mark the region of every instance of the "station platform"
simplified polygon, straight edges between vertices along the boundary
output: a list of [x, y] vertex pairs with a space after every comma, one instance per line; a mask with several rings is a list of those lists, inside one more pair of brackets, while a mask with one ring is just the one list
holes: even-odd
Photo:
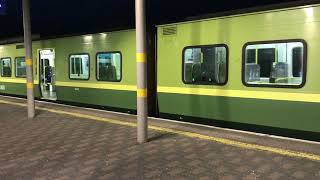
[[0, 96], [0, 179], [124, 179], [199, 179], [203, 180], [216, 179], [226, 180], [239, 179], [320, 179], [320, 143], [231, 130], [152, 118], [149, 122], [149, 142], [141, 145], [136, 143], [136, 129], [135, 116], [131, 115], [77, 107], [61, 105], [44, 102], [37, 102], [37, 117], [33, 120], [28, 120], [26, 114], [26, 100]]

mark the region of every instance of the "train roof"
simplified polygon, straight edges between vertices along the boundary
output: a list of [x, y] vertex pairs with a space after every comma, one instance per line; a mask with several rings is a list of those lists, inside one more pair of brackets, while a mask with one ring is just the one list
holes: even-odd
[[178, 22], [170, 22], [159, 24], [156, 26], [158, 27], [170, 25], [187, 23], [199, 21], [203, 21], [221, 18], [231, 17], [242, 16], [250, 15], [268, 12], [274, 12], [287, 10], [292, 9], [296, 9], [313, 6], [319, 6], [320, 4], [320, 0], [297, 0], [299, 1], [291, 2], [281, 3], [270, 5], [261, 6], [257, 7], [241, 9], [235, 10], [225, 11], [214, 13], [207, 14], [203, 15], [195, 16], [188, 17]]
[[[107, 29], [103, 31], [96, 31], [79, 33], [67, 34], [61, 35], [49, 36], [41, 37], [41, 35], [37, 34], [32, 35], [32, 41], [48, 40], [53, 39], [67, 38], [69, 37], [82, 36], [91, 35], [101, 33], [119, 32], [124, 31], [133, 31], [134, 29], [127, 27], [122, 27], [118, 28], [115, 28]], [[24, 37], [13, 37], [15, 38], [0, 39], [0, 45], [5, 45], [12, 44], [23, 43], [24, 39]]]
[[[294, 2], [281, 3], [270, 5], [261, 6], [252, 8], [248, 8], [221, 12], [202, 15], [198, 16], [194, 16], [188, 17], [183, 20], [176, 22], [172, 22], [161, 23], [155, 26], [159, 27], [177, 24], [187, 23], [199, 21], [203, 21], [221, 18], [240, 16], [269, 12], [283, 11], [284, 10], [301, 8], [311, 6], [320, 6], [320, 0], [299, 0]], [[92, 34], [112, 32], [119, 31], [129, 30], [133, 30], [132, 27], [123, 26], [125, 27], [121, 27], [109, 28], [104, 30], [96, 31], [75, 33], [59, 35], [41, 37], [40, 35], [33, 35], [33, 41], [42, 40], [53, 39], [71, 37], [76, 36], [80, 36]], [[8, 38], [0, 39], [0, 45], [19, 43], [23, 43], [23, 37], [16, 37], [14, 38]]]

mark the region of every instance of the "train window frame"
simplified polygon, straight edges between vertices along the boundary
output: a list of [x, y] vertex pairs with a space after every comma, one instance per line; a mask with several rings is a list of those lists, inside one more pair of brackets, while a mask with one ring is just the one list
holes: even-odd
[[[73, 54], [69, 54], [68, 59], [68, 74], [69, 80], [73, 80], [86, 81], [90, 80], [91, 70], [91, 58], [89, 53], [71, 53]], [[88, 69], [88, 78], [84, 79], [80, 78], [71, 78], [70, 65], [70, 60], [71, 56], [75, 56], [73, 55], [88, 55], [88, 63], [89, 61], [88, 66], [89, 64]]]
[[[187, 46], [183, 48], [182, 53], [182, 82], [187, 85], [203, 85], [220, 86], [224, 86], [228, 84], [229, 76], [229, 48], [227, 44], [209, 44], [205, 45], [199, 45]], [[224, 47], [226, 50], [226, 77], [225, 82], [221, 83], [217, 83], [213, 82], [212, 83], [208, 82], [186, 82], [184, 77], [185, 71], [185, 52], [187, 49], [194, 48], [206, 48], [204, 47], [209, 47], [213, 48], [218, 47]]]
[[[95, 64], [96, 62], [96, 69], [95, 67], [96, 73], [96, 80], [102, 82], [121, 82], [123, 77], [123, 57], [121, 51], [100, 51], [102, 52], [97, 52], [96, 55], [96, 59]], [[99, 80], [98, 75], [98, 55], [101, 54], [107, 54], [109, 53], [119, 53], [120, 55], [120, 80], [113, 80], [115, 81], [109, 80]]]
[[[18, 56], [20, 57], [15, 57], [14, 63], [15, 67], [14, 68], [15, 72], [14, 73], [16, 78], [27, 78], [27, 73], [26, 71], [26, 75], [24, 76], [17, 76], [17, 59], [20, 58], [24, 58], [25, 60], [26, 62], [26, 60], [25, 56]], [[24, 67], [27, 68], [27, 65]], [[27, 71], [27, 69], [25, 70]]]
[[[242, 74], [241, 76], [243, 85], [247, 87], [251, 87], [268, 88], [284, 88], [299, 89], [304, 87], [306, 83], [307, 75], [307, 71], [308, 51], [308, 46], [307, 42], [303, 39], [284, 39], [282, 40], [272, 40], [260, 41], [256, 41], [248, 42], [243, 45], [242, 52], [242, 68], [241, 72]], [[246, 66], [245, 68], [246, 62], [246, 47], [250, 45], [267, 44], [279, 44], [281, 43], [302, 43], [303, 47], [303, 51], [302, 74], [302, 79], [301, 84], [297, 85], [293, 84], [254, 84], [247, 83], [245, 79], [246, 73]]]
[[[0, 65], [1, 71], [0, 73], [1, 77], [9, 78], [12, 77], [12, 71], [13, 73], [12, 69], [13, 70], [12, 58], [10, 57], [2, 57], [4, 58], [0, 58], [0, 63], [1, 61]], [[3, 73], [3, 63], [1, 62], [5, 59], [10, 59], [10, 63], [11, 67], [10, 66], [11, 72], [10, 76], [4, 76]]]

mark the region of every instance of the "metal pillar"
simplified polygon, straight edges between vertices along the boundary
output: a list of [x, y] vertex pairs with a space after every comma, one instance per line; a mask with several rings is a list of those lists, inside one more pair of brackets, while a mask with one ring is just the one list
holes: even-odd
[[136, 49], [137, 71], [137, 124], [138, 122], [137, 129], [137, 139], [138, 143], [143, 143], [147, 142], [148, 136], [148, 121], [147, 88], [147, 71], [146, 38], [146, 28], [145, 5], [145, 0], [135, 0], [136, 23]]
[[23, 10], [23, 16], [24, 36], [25, 56], [26, 67], [27, 83], [26, 85], [27, 89], [27, 99], [28, 117], [29, 119], [33, 119], [35, 115], [34, 93], [33, 82], [33, 71], [32, 50], [32, 41], [31, 28], [30, 7], [30, 0], [22, 0]]

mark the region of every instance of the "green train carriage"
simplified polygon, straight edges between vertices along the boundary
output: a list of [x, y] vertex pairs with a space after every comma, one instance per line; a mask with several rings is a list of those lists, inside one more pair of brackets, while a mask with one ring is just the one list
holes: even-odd
[[[261, 132], [268, 132], [285, 135], [289, 132], [295, 132], [289, 136], [319, 140], [320, 126], [319, 127], [320, 86], [317, 82], [317, 70], [320, 65], [317, 61], [317, 51], [320, 47], [320, 36], [317, 30], [320, 26], [320, 5], [314, 5], [239, 14], [157, 26], [157, 33], [149, 33], [149, 51], [148, 64], [150, 76], [148, 78], [148, 95], [151, 99], [149, 107], [153, 110], [150, 115], [184, 120], [185, 121], [194, 120], [199, 123], [211, 123], [223, 126]], [[108, 108], [114, 110], [135, 112], [136, 108], [135, 30], [128, 30], [34, 41], [33, 45], [35, 87], [37, 97], [57, 101]], [[18, 49], [19, 43], [0, 45], [1, 70], [0, 85], [0, 93], [14, 95], [25, 95], [25, 78], [19, 77], [23, 71], [23, 60], [14, 58], [23, 56], [24, 49]], [[153, 49], [155, 36], [157, 48]]]
[[320, 64], [317, 57], [320, 46], [320, 35], [318, 31], [320, 27], [320, 5], [296, 7], [291, 8], [205, 19], [189, 22], [177, 23], [158, 26], [158, 96], [160, 113], [165, 117], [195, 118], [214, 121], [222, 125], [230, 124], [246, 129], [251, 125], [256, 125], [249, 130], [260, 131], [266, 127], [273, 127], [280, 128], [284, 131], [291, 130], [296, 130], [295, 135], [299, 134], [305, 137], [310, 131], [312, 135], [319, 135], [320, 129], [319, 113], [320, 103], [320, 85], [318, 81]]
[[[135, 30], [120, 31], [68, 37], [35, 41], [33, 43], [34, 70], [36, 97], [49, 100], [56, 100], [64, 102], [70, 102], [78, 104], [90, 104], [98, 106], [104, 106], [128, 110], [132, 110], [136, 109], [136, 79], [134, 75], [136, 73], [135, 68], [131, 68], [135, 65]], [[16, 73], [19, 68], [16, 63], [18, 57], [23, 57], [24, 53], [24, 48], [19, 49], [20, 44], [0, 45], [1, 69], [3, 73], [5, 68], [3, 64], [6, 59], [2, 59], [5, 57], [11, 61], [11, 72], [0, 78], [1, 93], [15, 95], [26, 95], [25, 80], [25, 72], [17, 77]], [[50, 79], [45, 77], [49, 74], [53, 75]], [[99, 68], [99, 65], [106, 68]]]

